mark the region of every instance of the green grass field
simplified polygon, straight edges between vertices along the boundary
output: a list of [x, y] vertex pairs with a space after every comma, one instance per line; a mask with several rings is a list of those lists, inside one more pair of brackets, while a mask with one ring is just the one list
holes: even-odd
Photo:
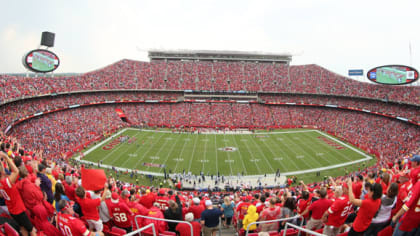
[[[106, 165], [150, 172], [163, 173], [163, 165], [167, 172], [180, 173], [184, 171], [194, 173], [214, 174], [235, 175], [241, 172], [245, 175], [259, 175], [276, 173], [277, 169], [282, 173], [308, 170], [347, 163], [353, 161], [370, 159], [363, 152], [319, 131], [313, 130], [290, 130], [258, 133], [252, 134], [176, 134], [169, 132], [159, 132], [148, 130], [142, 131], [134, 129], [127, 129], [92, 147], [87, 151], [83, 160], [95, 163], [99, 161]], [[118, 141], [121, 136], [128, 136], [130, 140], [123, 142]], [[343, 167], [336, 169], [344, 175]], [[160, 164], [162, 167], [153, 167]], [[149, 167], [143, 164], [148, 163]]]

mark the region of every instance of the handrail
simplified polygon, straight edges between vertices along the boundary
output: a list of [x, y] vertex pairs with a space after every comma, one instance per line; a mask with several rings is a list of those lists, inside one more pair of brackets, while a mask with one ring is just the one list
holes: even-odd
[[319, 236], [325, 236], [327, 235], [323, 234], [307, 229], [290, 223], [286, 222], [286, 224], [284, 230], [283, 236], [286, 236], [287, 231], [287, 227], [289, 226], [293, 228], [295, 228], [299, 230], [299, 234], [301, 230], [302, 231], [303, 231], [312, 235]]
[[141, 215], [137, 215], [136, 217], [135, 215], [135, 222], [138, 229], [139, 227], [138, 223], [136, 219], [139, 218], [143, 218], [155, 220], [160, 221], [170, 222], [175, 223], [185, 223], [189, 225], [191, 229], [191, 235], [193, 235], [193, 227], [191, 223], [187, 221], [183, 221], [175, 220], [165, 219], [146, 216]]
[[[296, 216], [285, 218], [278, 219], [274, 220], [263, 221], [259, 221], [250, 223], [247, 227], [245, 236], [248, 236], [250, 226], [256, 224], [262, 224], [267, 223], [280, 222], [294, 219], [298, 219], [301, 218], [301, 222], [300, 224], [302, 227], [303, 223], [303, 216], [299, 215], [296, 215]], [[287, 222], [286, 223], [287, 225]]]
[[125, 234], [125, 236], [129, 236], [134, 235], [141, 232], [142, 231], [147, 229], [151, 227], [152, 227], [153, 235], [156, 236], [156, 232], [155, 227], [153, 223], [148, 224], [150, 225], [145, 226], [134, 231], [127, 234]]

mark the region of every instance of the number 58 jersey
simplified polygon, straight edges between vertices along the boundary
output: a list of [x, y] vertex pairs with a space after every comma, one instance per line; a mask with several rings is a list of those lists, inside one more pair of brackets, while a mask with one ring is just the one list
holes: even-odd
[[120, 199], [118, 202], [106, 201], [106, 203], [108, 207], [110, 216], [117, 227], [124, 228], [128, 228], [132, 226], [132, 216], [133, 214], [130, 209], [125, 202]]

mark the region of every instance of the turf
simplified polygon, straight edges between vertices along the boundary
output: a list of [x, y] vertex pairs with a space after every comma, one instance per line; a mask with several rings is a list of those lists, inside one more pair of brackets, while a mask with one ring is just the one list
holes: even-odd
[[[191, 172], [196, 175], [202, 172], [209, 175], [213, 174], [236, 175], [240, 173], [246, 175], [258, 175], [274, 173], [278, 170], [282, 173], [286, 172], [310, 169], [343, 163], [364, 158], [365, 156], [351, 148], [339, 143], [332, 137], [313, 130], [293, 130], [269, 132], [263, 132], [256, 134], [182, 134], [167, 132], [158, 132], [129, 129], [101, 144], [93, 147], [91, 152], [85, 155], [84, 160], [95, 162], [101, 161], [105, 164], [130, 169], [162, 173], [164, 168], [169, 173]], [[135, 142], [117, 142], [109, 151], [102, 148], [122, 136], [135, 137]], [[150, 165], [161, 165], [161, 167], [144, 166], [144, 162]]]

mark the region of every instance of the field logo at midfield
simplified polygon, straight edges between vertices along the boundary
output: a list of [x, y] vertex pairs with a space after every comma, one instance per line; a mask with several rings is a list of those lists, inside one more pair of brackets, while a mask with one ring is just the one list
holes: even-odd
[[237, 148], [235, 147], [224, 147], [222, 148], [218, 148], [219, 152], [220, 151], [232, 152], [237, 151]]

